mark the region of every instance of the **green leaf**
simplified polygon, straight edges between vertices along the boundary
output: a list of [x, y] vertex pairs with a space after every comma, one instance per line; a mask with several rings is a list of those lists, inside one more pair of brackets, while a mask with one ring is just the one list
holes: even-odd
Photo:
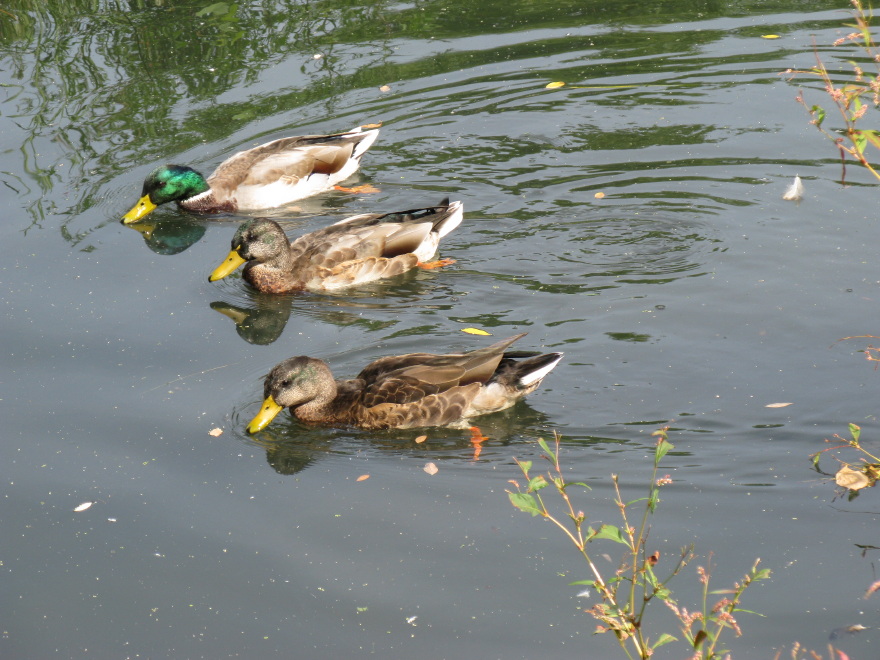
[[518, 464], [522, 471], [525, 476], [528, 476], [528, 473], [532, 466], [532, 461], [518, 461]]
[[544, 488], [548, 486], [548, 482], [546, 480], [543, 475], [539, 475], [530, 479], [528, 489], [530, 491], [537, 491]]
[[595, 538], [602, 538], [609, 539], [622, 544], [628, 544], [623, 534], [620, 529], [613, 525], [603, 524], [598, 530], [595, 535]]
[[809, 111], [816, 116], [815, 121], [817, 127], [821, 127], [826, 115], [825, 111], [822, 107], [817, 105], [813, 105]]
[[570, 587], [571, 586], [579, 586], [584, 585], [589, 586], [595, 588], [596, 586], [596, 580], [580, 580], [580, 581], [576, 581], [568, 583]]
[[666, 633], [662, 633], [657, 642], [651, 647], [655, 649], [661, 646], [674, 641], [678, 641], [676, 637]]
[[657, 589], [655, 593], [656, 597], [657, 597], [661, 600], [666, 601], [670, 599], [671, 595], [671, 591], [667, 588], [661, 585]]
[[761, 617], [766, 618], [766, 615], [763, 614], [758, 612], [745, 609], [741, 608], [736, 608], [732, 611], [737, 612], [741, 612], [749, 614], [756, 615]]
[[532, 495], [525, 493], [508, 493], [512, 505], [522, 511], [529, 513], [534, 517], [543, 513], [541, 509], [539, 508], [535, 499]]
[[869, 142], [877, 148], [880, 148], [880, 136], [877, 131], [873, 130], [866, 130], [862, 132], [866, 137]]
[[859, 440], [861, 428], [857, 425], [849, 422], [849, 429], [854, 441], [858, 442]]
[[862, 130], [856, 130], [852, 132], [851, 137], [855, 147], [859, 154], [864, 154], [865, 147], [867, 146], [867, 138]]
[[557, 458], [556, 454], [552, 451], [547, 443], [543, 438], [539, 438], [538, 443], [541, 448], [554, 462], [557, 462]]
[[663, 438], [657, 445], [655, 451], [655, 466], [659, 464], [662, 459], [668, 452], [670, 450], [674, 448], [674, 445], [673, 445]]

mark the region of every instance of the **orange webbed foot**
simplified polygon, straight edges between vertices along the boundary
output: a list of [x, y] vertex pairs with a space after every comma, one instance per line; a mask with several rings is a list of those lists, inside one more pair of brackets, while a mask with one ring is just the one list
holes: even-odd
[[369, 184], [365, 184], [352, 187], [347, 187], [336, 185], [335, 184], [334, 189], [339, 191], [358, 194], [359, 193], [376, 193], [381, 192], [379, 189]]
[[430, 270], [454, 264], [457, 262], [453, 259], [447, 258], [442, 259], [430, 262], [419, 262], [418, 267], [426, 270]]

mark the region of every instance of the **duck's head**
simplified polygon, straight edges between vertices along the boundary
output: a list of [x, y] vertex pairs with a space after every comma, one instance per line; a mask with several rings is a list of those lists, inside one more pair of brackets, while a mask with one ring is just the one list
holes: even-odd
[[259, 412], [247, 426], [248, 433], [255, 433], [265, 428], [285, 407], [296, 407], [310, 402], [316, 399], [332, 399], [336, 392], [335, 382], [327, 364], [320, 360], [304, 356], [299, 356], [284, 361], [273, 368], [264, 381], [264, 399]]
[[289, 249], [289, 242], [283, 230], [275, 221], [264, 219], [253, 219], [245, 222], [238, 229], [231, 242], [231, 250], [226, 258], [209, 276], [209, 281], [213, 282], [226, 277], [247, 261], [267, 262], [277, 258]]
[[144, 182], [141, 198], [133, 208], [123, 216], [123, 222], [127, 224], [138, 221], [153, 211], [158, 205], [173, 201], [182, 201], [198, 195], [209, 190], [209, 186], [201, 174], [189, 167], [176, 165], [164, 165], [157, 168], [148, 175]]

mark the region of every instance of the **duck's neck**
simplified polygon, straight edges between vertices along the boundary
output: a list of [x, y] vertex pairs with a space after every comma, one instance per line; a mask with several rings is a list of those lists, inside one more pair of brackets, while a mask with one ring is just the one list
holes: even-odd
[[237, 206], [234, 201], [230, 200], [219, 203], [213, 190], [209, 189], [192, 197], [187, 198], [178, 202], [180, 207], [193, 212], [203, 213], [233, 212], [237, 210]]
[[309, 423], [335, 423], [340, 421], [339, 411], [337, 403], [337, 384], [334, 380], [332, 386], [327, 388], [313, 399], [292, 409], [293, 413], [299, 420]]
[[303, 290], [303, 283], [296, 273], [295, 262], [288, 246], [282, 252], [266, 262], [251, 261], [244, 267], [243, 278], [260, 291], [271, 293], [282, 293]]

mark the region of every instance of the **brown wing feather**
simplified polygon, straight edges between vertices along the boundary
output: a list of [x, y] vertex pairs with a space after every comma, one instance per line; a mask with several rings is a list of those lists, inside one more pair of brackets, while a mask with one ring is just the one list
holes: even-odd
[[426, 426], [444, 426], [461, 420], [463, 415], [481, 387], [477, 383], [464, 387], [457, 387], [442, 393], [430, 395], [418, 401], [403, 405], [394, 403], [383, 403], [359, 410], [358, 415], [361, 427], [374, 429], [383, 428], [408, 428]]

